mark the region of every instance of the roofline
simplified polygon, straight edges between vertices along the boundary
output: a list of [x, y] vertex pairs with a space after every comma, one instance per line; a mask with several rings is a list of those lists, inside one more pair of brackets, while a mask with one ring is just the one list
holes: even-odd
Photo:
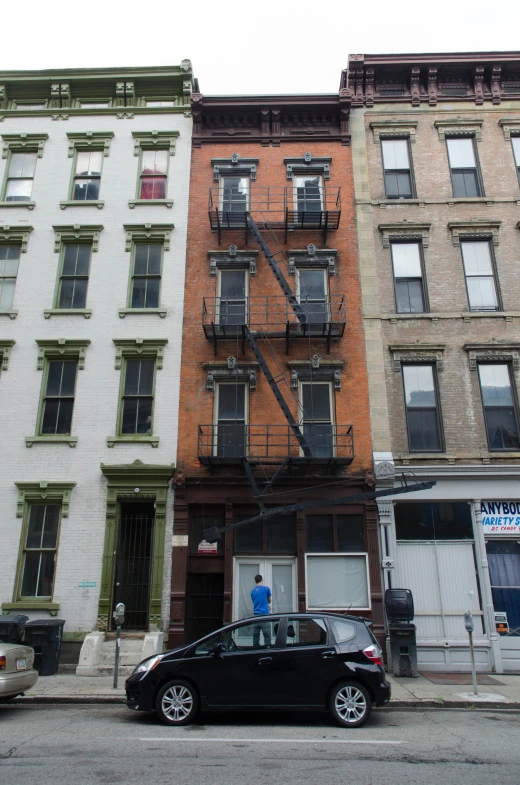
[[509, 61], [520, 60], [520, 51], [512, 51], [466, 52], [422, 53], [402, 53], [356, 54], [348, 56], [349, 64], [357, 61], [371, 64], [400, 63], [427, 63], [433, 60], [440, 62], [447, 63], [482, 61], [486, 62], [499, 61]]
[[137, 77], [150, 76], [191, 76], [193, 72], [191, 61], [187, 60], [182, 62], [189, 64], [187, 68], [181, 65], [140, 67], [141, 66], [128, 67], [77, 68], [29, 70], [0, 71], [0, 80], [12, 81], [19, 80], [39, 80], [63, 78], [90, 78], [111, 77], [118, 75]]

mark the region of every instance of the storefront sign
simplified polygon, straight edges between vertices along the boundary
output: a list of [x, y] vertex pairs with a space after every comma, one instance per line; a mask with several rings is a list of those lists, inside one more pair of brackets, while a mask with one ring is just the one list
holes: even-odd
[[198, 554], [216, 554], [218, 551], [218, 543], [212, 543], [202, 540], [198, 545]]
[[482, 501], [481, 506], [482, 522], [485, 534], [494, 533], [520, 533], [520, 501]]
[[496, 629], [499, 634], [506, 635], [509, 633], [509, 626], [507, 620], [507, 614], [504, 612], [495, 612], [494, 614]]

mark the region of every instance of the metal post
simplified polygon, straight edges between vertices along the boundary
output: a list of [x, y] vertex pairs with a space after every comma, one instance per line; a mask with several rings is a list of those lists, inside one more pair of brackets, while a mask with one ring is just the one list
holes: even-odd
[[473, 642], [473, 633], [468, 631], [469, 639], [470, 649], [472, 672], [472, 679], [473, 685], [474, 695], [478, 695], [477, 679], [476, 672], [475, 660]]
[[116, 630], [116, 645], [115, 652], [114, 675], [114, 679], [113, 688], [117, 690], [118, 684], [118, 676], [119, 660], [121, 636], [121, 626], [122, 625], [118, 624]]

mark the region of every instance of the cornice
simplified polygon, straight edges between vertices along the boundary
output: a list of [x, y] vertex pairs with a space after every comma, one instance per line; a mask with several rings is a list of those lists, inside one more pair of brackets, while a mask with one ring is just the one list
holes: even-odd
[[180, 65], [174, 66], [132, 67], [104, 68], [70, 69], [19, 70], [7, 71], [0, 71], [0, 81], [52, 81], [64, 79], [75, 80], [106, 77], [110, 78], [129, 77], [135, 78], [148, 76], [154, 78], [177, 76], [184, 78], [194, 72], [190, 60], [184, 60]]

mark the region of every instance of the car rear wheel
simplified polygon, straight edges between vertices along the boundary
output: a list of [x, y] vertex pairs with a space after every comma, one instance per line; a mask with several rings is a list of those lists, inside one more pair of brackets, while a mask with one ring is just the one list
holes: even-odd
[[333, 689], [330, 699], [330, 710], [337, 723], [344, 727], [359, 727], [366, 723], [370, 716], [372, 707], [372, 702], [368, 691], [361, 685], [355, 682], [342, 682]]
[[199, 708], [199, 701], [198, 696], [194, 688], [188, 683], [180, 679], [178, 680], [173, 680], [164, 685], [157, 695], [156, 704], [156, 711], [162, 723], [171, 726], [179, 726], [188, 724], [194, 720]]

